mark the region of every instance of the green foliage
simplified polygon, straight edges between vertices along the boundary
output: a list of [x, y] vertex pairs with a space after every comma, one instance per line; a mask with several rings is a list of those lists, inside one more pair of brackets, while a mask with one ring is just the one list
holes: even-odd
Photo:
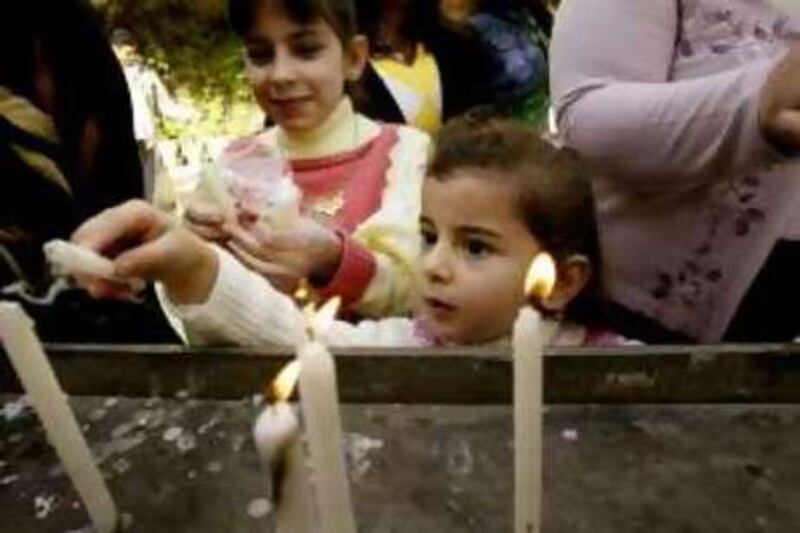
[[203, 119], [188, 126], [166, 122], [162, 126], [162, 133], [169, 137], [187, 134], [196, 135], [240, 132], [249, 129], [254, 110], [249, 86], [244, 76], [240, 42], [227, 25], [226, 0], [107, 0], [98, 6], [106, 21], [109, 31], [118, 28], [125, 28], [133, 34], [143, 60], [156, 70], [172, 91], [183, 97], [189, 96], [195, 107], [202, 111]]

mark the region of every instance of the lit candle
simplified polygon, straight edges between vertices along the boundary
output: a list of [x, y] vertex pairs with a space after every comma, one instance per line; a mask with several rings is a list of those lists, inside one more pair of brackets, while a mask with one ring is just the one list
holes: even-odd
[[310, 462], [317, 511], [320, 518], [320, 531], [332, 533], [355, 533], [356, 529], [344, 459], [342, 431], [335, 367], [332, 355], [318, 338], [332, 323], [339, 305], [339, 298], [330, 301], [315, 314], [310, 307], [306, 309], [307, 324], [311, 334], [308, 342], [300, 346], [298, 356], [301, 368], [299, 382], [302, 409], [307, 440], [309, 448]]
[[0, 303], [0, 339], [10, 360], [44, 427], [46, 434], [85, 505], [96, 531], [103, 533], [110, 533], [116, 530], [118, 515], [116, 507], [99, 469], [93, 459], [64, 393], [59, 384], [33, 328], [33, 322], [19, 305], [11, 303]]
[[253, 430], [256, 447], [263, 463], [270, 473], [272, 479], [273, 503], [275, 507], [277, 533], [309, 533], [318, 531], [317, 520], [312, 499], [312, 489], [309, 483], [309, 473], [298, 420], [287, 401], [295, 387], [300, 369], [298, 360], [294, 360], [281, 371], [275, 380], [267, 397], [268, 404], [256, 421]]
[[[356, 529], [345, 466], [335, 369], [333, 357], [319, 339], [335, 318], [340, 300], [336, 299], [330, 301], [317, 312], [307, 305], [304, 314], [306, 334], [298, 343], [298, 358], [285, 367], [277, 379], [271, 394], [278, 400], [263, 411], [254, 428], [254, 435], [260, 456], [273, 473], [278, 472], [275, 488], [279, 490], [276, 500], [276, 518], [279, 532], [292, 532], [355, 533]], [[286, 402], [298, 378], [307, 449], [301, 445], [300, 430], [297, 420]]]
[[[524, 306], [520, 311], [514, 325], [513, 334], [513, 366], [515, 482], [515, 533], [537, 533], [540, 529], [542, 474], [542, 453], [543, 347], [552, 339], [558, 324], [553, 320], [543, 321], [540, 312], [532, 306]], [[534, 258], [525, 280], [525, 294], [540, 301], [551, 293], [556, 281], [556, 271], [552, 256], [541, 252]]]

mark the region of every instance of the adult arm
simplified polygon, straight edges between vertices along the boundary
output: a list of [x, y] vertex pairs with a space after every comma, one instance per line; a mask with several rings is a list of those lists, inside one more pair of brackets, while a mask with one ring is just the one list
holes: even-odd
[[677, 0], [649, 0], [645, 3], [622, 0], [570, 0], [564, 4], [557, 18], [551, 50], [551, 86], [560, 139], [604, 167], [612, 177], [638, 189], [646, 190], [691, 186], [765, 165], [778, 156], [762, 136], [758, 123], [761, 90], [777, 59], [755, 60], [741, 67], [696, 79], [674, 81], [670, 79], [672, 62], [678, 46], [679, 7]]

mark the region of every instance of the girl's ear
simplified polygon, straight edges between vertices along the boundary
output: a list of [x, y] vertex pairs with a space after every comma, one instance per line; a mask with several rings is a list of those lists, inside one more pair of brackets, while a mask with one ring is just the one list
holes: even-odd
[[358, 80], [361, 76], [368, 60], [369, 56], [369, 46], [367, 37], [363, 35], [357, 35], [350, 40], [345, 50], [344, 59], [345, 76], [347, 80], [353, 82]]
[[591, 263], [587, 257], [580, 255], [574, 255], [559, 264], [558, 269], [558, 277], [556, 285], [553, 291], [547, 299], [542, 302], [542, 306], [547, 310], [555, 312], [563, 311], [572, 300], [581, 293], [588, 283], [593, 273]]

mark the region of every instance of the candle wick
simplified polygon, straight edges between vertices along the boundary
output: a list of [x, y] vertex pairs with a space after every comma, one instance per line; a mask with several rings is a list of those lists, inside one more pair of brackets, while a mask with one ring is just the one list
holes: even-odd
[[277, 403], [281, 400], [280, 396], [274, 383], [270, 383], [265, 389], [264, 394], [265, 401], [267, 405], [273, 405]]

